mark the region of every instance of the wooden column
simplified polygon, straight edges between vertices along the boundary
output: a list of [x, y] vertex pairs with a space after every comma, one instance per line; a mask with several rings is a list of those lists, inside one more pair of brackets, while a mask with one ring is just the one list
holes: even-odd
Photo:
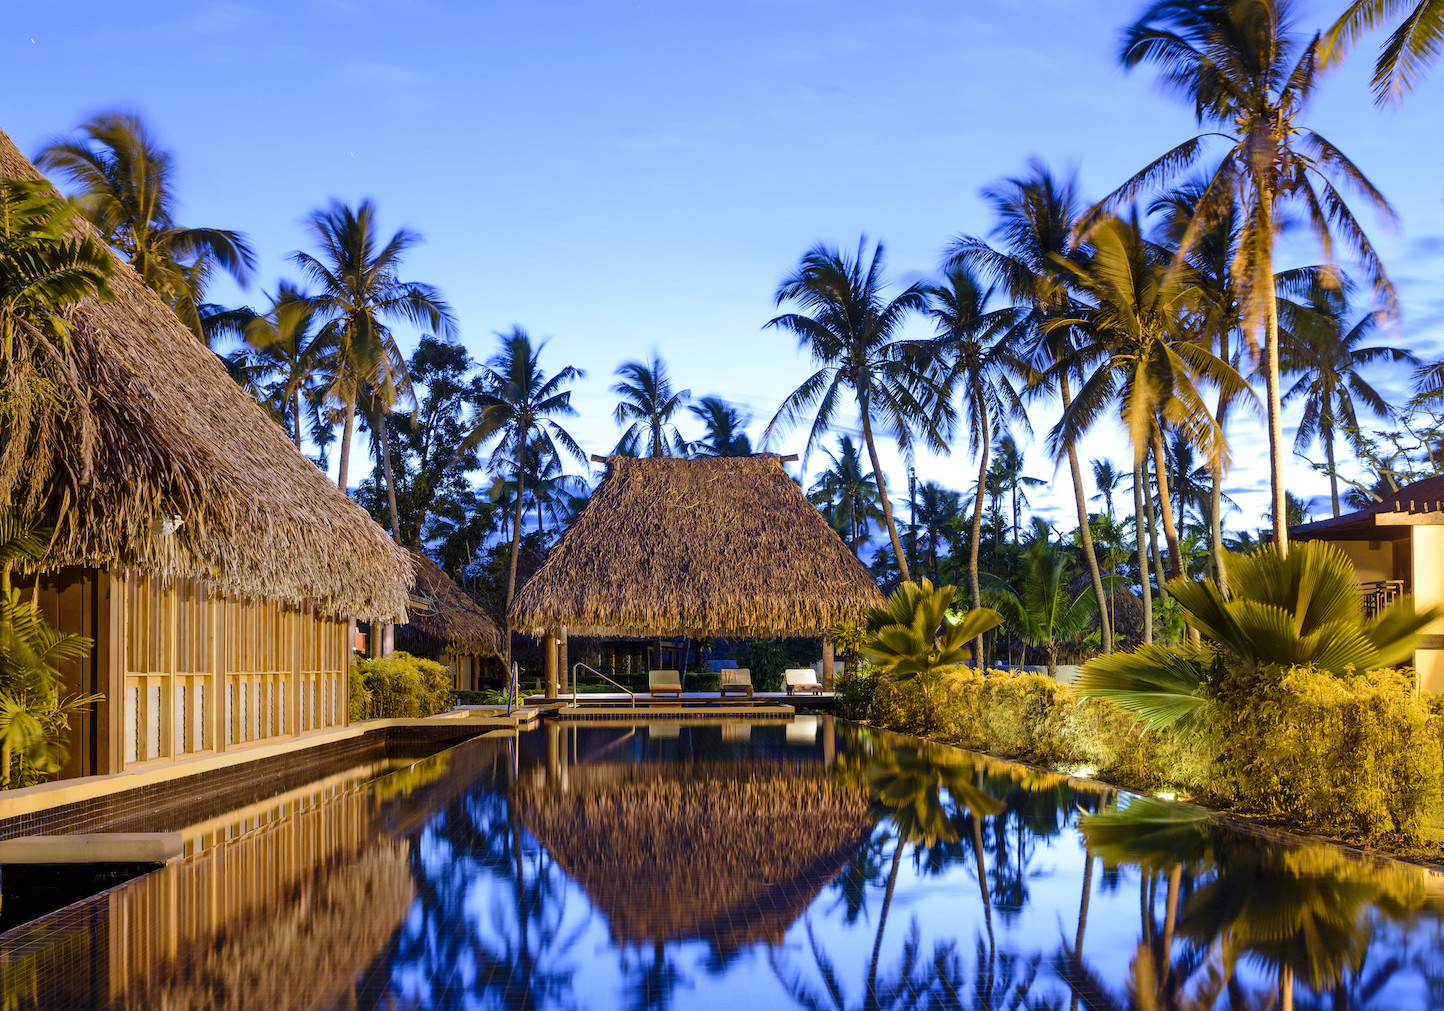
[[[282, 693], [282, 697], [293, 694], [292, 685], [298, 684], [304, 665], [303, 648], [303, 622], [311, 620], [305, 604], [297, 604], [288, 608], [290, 632], [289, 663], [286, 692]], [[279, 737], [289, 733], [292, 726], [297, 726], [297, 716], [288, 698], [284, 704], [286, 708], [285, 721], [275, 729]], [[347, 708], [343, 705], [339, 705], [338, 722], [345, 725]], [[349, 691], [349, 678], [341, 678], [338, 686], [344, 694]]]
[[222, 614], [230, 606], [225, 598], [208, 595], [206, 608], [208, 635], [207, 660], [209, 675], [208, 705], [206, 710], [211, 750], [218, 753], [225, 750], [225, 689], [224, 636], [226, 628]]
[[567, 626], [563, 625], [560, 630], [558, 649], [558, 662], [564, 686], [569, 676], [570, 669]]
[[177, 755], [176, 738], [177, 728], [175, 719], [177, 686], [176, 679], [179, 624], [179, 577], [172, 577], [164, 594], [164, 631], [163, 656], [165, 678], [163, 684], [161, 707], [161, 756], [172, 760]]
[[560, 645], [559, 634], [549, 628], [544, 634], [543, 639], [544, 673], [545, 677], [545, 696], [549, 701], [558, 698], [558, 653]]
[[822, 641], [822, 670], [821, 675], [822, 687], [824, 691], [832, 691], [834, 686], [834, 645], [830, 635], [824, 634]]

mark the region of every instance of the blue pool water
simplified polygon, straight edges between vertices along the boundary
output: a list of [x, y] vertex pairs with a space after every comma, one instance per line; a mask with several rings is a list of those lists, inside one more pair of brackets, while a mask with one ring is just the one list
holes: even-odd
[[1423, 869], [1239, 834], [1185, 806], [1123, 796], [1088, 783], [815, 716], [791, 722], [551, 724], [519, 735], [482, 737], [380, 778], [346, 784], [276, 817], [205, 826], [186, 859], [0, 936], [0, 976], [7, 1008], [759, 1009], [949, 1009], [1262, 1008], [1397, 1009], [1444, 1007], [1444, 959], [1440, 955], [1444, 878]]

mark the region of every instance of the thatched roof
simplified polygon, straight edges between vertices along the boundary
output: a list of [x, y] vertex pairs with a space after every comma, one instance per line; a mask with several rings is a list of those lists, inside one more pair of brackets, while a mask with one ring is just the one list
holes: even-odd
[[573, 635], [819, 635], [837, 621], [857, 621], [867, 607], [883, 602], [872, 578], [784, 470], [778, 456], [760, 455], [736, 458], [684, 459], [610, 457], [601, 483], [536, 575], [519, 591], [510, 611], [513, 628], [535, 635], [565, 624]]
[[757, 941], [776, 945], [817, 894], [840, 872], [872, 830], [865, 788], [840, 786], [824, 774], [808, 775], [790, 768], [740, 770], [735, 769], [631, 767], [614, 782], [573, 782], [566, 793], [528, 784], [517, 786], [511, 803], [524, 824], [604, 915], [618, 944], [651, 945], [700, 938], [724, 955]]
[[408, 623], [397, 627], [395, 633], [396, 647], [418, 655], [443, 654], [447, 652], [462, 655], [495, 655], [500, 647], [500, 631], [489, 615], [428, 556], [418, 551], [411, 551], [416, 576], [415, 593], [427, 600], [428, 607], [408, 609]]
[[[52, 409], [18, 438], [26, 443], [25, 463], [16, 479], [0, 483], [0, 495], [43, 509], [58, 531], [44, 568], [70, 564], [110, 568], [131, 567], [151, 574], [202, 578], [222, 593], [313, 602], [325, 611], [386, 620], [403, 613], [412, 573], [409, 555], [295, 448], [259, 405], [228, 377], [215, 355], [194, 337], [130, 267], [119, 263], [111, 281], [114, 301], [89, 300], [69, 310], [78, 368], [96, 424], [91, 473], [85, 474], [74, 417]], [[43, 178], [0, 131], [0, 176], [28, 180]], [[177, 516], [184, 524], [169, 535], [162, 524]]]

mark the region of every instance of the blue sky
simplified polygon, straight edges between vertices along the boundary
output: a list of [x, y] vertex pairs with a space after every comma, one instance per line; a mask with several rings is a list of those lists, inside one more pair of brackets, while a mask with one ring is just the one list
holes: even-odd
[[[992, 226], [978, 190], [1037, 156], [1058, 169], [1077, 168], [1084, 193], [1097, 197], [1194, 129], [1188, 109], [1159, 92], [1149, 71], [1126, 74], [1116, 65], [1117, 36], [1142, 3], [1088, 0], [979, 3], [768, 0], [493, 4], [489, 2], [114, 3], [12, 0], [0, 30], [0, 58], [13, 85], [0, 96], [0, 125], [28, 155], [96, 110], [139, 110], [177, 157], [182, 222], [245, 230], [261, 252], [260, 285], [294, 274], [284, 256], [303, 243], [302, 217], [331, 199], [376, 199], [386, 227], [412, 226], [427, 240], [410, 255], [408, 276], [439, 285], [459, 313], [463, 341], [478, 359], [491, 353], [495, 332], [518, 322], [548, 343], [547, 361], [586, 368], [572, 429], [590, 453], [614, 446], [612, 372], [621, 361], [661, 351], [680, 386], [742, 403], [754, 413], [753, 435], [812, 366], [785, 335], [763, 330], [778, 281], [814, 241], [854, 246], [860, 233], [883, 240], [898, 285], [932, 274], [948, 238]], [[1392, 230], [1364, 216], [1404, 299], [1403, 322], [1385, 338], [1427, 355], [1444, 346], [1444, 69], [1395, 111], [1374, 110], [1365, 83], [1377, 36], [1321, 88], [1308, 120], [1361, 165], [1393, 202], [1403, 223]], [[1234, 424], [1233, 527], [1259, 524], [1267, 478], [1260, 425], [1245, 418]], [[1070, 527], [1067, 479], [1035, 448], [1029, 470], [1050, 483], [1032, 496], [1039, 509]], [[918, 460], [919, 476], [963, 488], [972, 466], [960, 456]], [[1084, 456], [1123, 455], [1117, 433], [1103, 429], [1084, 446]], [[1327, 485], [1295, 460], [1287, 484], [1297, 492], [1324, 493]], [[1342, 2], [1303, 3], [1303, 25], [1324, 26]], [[217, 301], [261, 301], [256, 285], [245, 293], [218, 286]], [[1055, 411], [1039, 403], [1034, 426], [1045, 432]], [[1299, 263], [1318, 255], [1306, 243], [1285, 253]], [[792, 436], [772, 447], [792, 452], [802, 440]]]

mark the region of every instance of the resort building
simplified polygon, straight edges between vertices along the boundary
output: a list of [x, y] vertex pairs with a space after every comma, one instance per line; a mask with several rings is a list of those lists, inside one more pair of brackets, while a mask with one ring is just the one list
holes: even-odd
[[[396, 649], [443, 663], [453, 671], [453, 688], [472, 691], [480, 689], [484, 659], [499, 655], [502, 634], [495, 623], [472, 597], [423, 552], [412, 550], [411, 554], [416, 580], [406, 624], [396, 627], [393, 640]], [[493, 672], [500, 678], [499, 667]]]
[[[91, 656], [64, 669], [67, 693], [101, 696], [71, 728], [67, 777], [107, 773], [346, 724], [348, 677], [356, 620], [387, 622], [403, 617], [413, 573], [411, 557], [289, 441], [282, 429], [227, 374], [218, 359], [128, 267], [118, 267], [110, 281], [114, 300], [88, 300], [67, 311], [80, 386], [89, 394], [89, 412], [54, 409], [28, 417], [5, 457], [24, 461], [19, 468], [0, 468], [0, 499], [42, 514], [55, 535], [42, 561], [17, 575], [57, 626], [95, 640]], [[43, 177], [0, 132], [0, 175], [34, 181]]]
[[551, 551], [545, 563], [517, 594], [509, 613], [514, 630], [544, 638], [548, 696], [558, 693], [557, 672], [565, 672], [567, 635], [603, 637], [823, 636], [823, 688], [831, 690], [833, 673], [830, 628], [840, 622], [858, 622], [869, 606], [882, 606], [882, 596], [869, 573], [783, 468], [781, 456], [763, 455], [693, 459], [606, 457], [606, 472], [584, 509]]
[[[1444, 605], [1444, 477], [1433, 477], [1407, 486], [1390, 496], [1355, 512], [1291, 528], [1290, 538], [1300, 541], [1318, 540], [1330, 542], [1346, 553], [1354, 565], [1369, 614], [1379, 612], [1402, 594], [1412, 594], [1419, 609]], [[1444, 694], [1444, 619], [1427, 629], [1414, 651], [1414, 664], [1422, 690]]]

